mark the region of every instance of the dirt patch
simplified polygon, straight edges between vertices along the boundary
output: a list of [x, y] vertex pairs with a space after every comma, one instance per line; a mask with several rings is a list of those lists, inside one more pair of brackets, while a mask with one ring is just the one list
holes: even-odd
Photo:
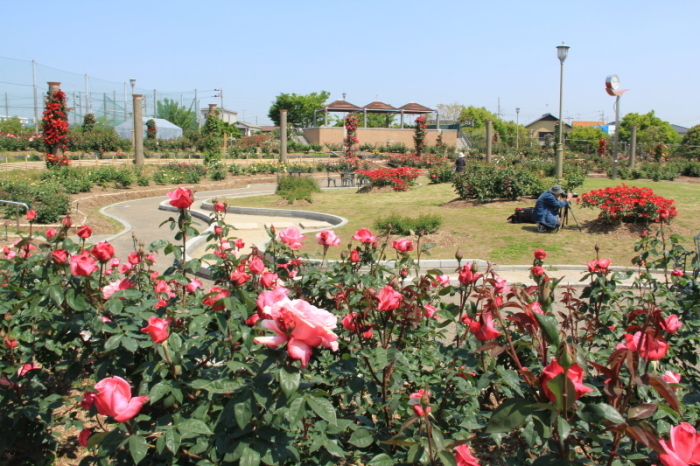
[[367, 193], [391, 193], [396, 191], [391, 187], [388, 186], [380, 187], [364, 186], [360, 188], [359, 188], [357, 192], [360, 193], [366, 194]]
[[313, 205], [313, 202], [308, 200], [300, 199], [295, 200], [291, 203], [288, 201], [284, 199], [280, 199], [272, 204], [276, 207], [302, 206], [309, 206]]

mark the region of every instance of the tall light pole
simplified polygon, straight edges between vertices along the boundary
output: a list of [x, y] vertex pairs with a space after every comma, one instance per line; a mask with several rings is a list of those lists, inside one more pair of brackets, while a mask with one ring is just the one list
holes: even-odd
[[562, 43], [562, 45], [556, 47], [557, 49], [557, 56], [560, 62], [560, 88], [559, 111], [559, 119], [558, 123], [559, 127], [555, 158], [555, 176], [558, 181], [562, 179], [563, 171], [563, 125], [562, 118], [563, 110], [562, 112], [563, 104], [563, 78], [564, 62], [567, 57], [569, 47]]
[[519, 115], [520, 107], [516, 108], [516, 150], [520, 149], [519, 148]]
[[[135, 156], [136, 158], [136, 139], [135, 135], [137, 122], [136, 123], [136, 118], [134, 104], [134, 96], [136, 80], [135, 78], [130, 78], [130, 83], [132, 91], [132, 120], [131, 137], [132, 147], [134, 150]], [[125, 110], [126, 112], [126, 107]]]
[[220, 106], [222, 114], [222, 118], [223, 117], [224, 105], [224, 99], [223, 92], [223, 88], [219, 88], [221, 89], [215, 89], [215, 92], [219, 92], [219, 94], [214, 96], [215, 97], [220, 97]]

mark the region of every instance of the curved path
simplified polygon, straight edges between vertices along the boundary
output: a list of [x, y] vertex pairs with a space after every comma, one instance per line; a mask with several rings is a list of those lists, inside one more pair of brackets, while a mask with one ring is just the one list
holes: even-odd
[[[159, 204], [165, 200], [165, 196], [126, 201], [110, 205], [101, 209], [102, 213], [119, 221], [124, 225], [124, 230], [114, 235], [97, 235], [92, 237], [93, 241], [110, 241], [115, 249], [116, 257], [125, 258], [134, 248], [133, 236], [146, 245], [159, 239], [173, 240], [174, 234], [166, 224], [160, 227], [161, 223], [173, 216], [172, 212], [159, 210]], [[196, 192], [197, 202], [217, 197], [228, 198], [245, 197], [275, 193], [276, 183], [259, 183], [249, 185], [245, 188], [229, 189], [213, 191], [200, 191]], [[587, 272], [586, 268], [579, 265], [559, 265], [547, 267], [548, 274], [554, 278], [565, 277], [561, 284], [583, 285], [582, 277]], [[495, 268], [500, 276], [513, 283], [533, 283], [529, 276], [530, 265], [502, 265]], [[457, 267], [456, 259], [420, 261], [423, 269], [442, 269], [445, 273], [453, 275]], [[240, 230], [235, 233], [249, 244], [257, 244], [260, 232], [250, 233], [247, 239], [245, 230]], [[172, 256], [160, 257], [154, 268], [162, 273], [172, 262]], [[207, 227], [200, 221], [196, 227], [201, 232]], [[485, 261], [480, 261], [480, 270], [485, 270]], [[461, 264], [474, 260], [466, 259]], [[288, 222], [290, 218], [280, 219]]]

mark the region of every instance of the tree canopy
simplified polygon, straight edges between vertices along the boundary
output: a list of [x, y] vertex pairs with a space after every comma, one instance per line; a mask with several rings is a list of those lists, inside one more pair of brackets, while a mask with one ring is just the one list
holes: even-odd
[[191, 109], [191, 105], [189, 109], [182, 106], [174, 100], [166, 98], [157, 102], [157, 106], [156, 117], [164, 119], [182, 128], [183, 132], [188, 131], [193, 131], [197, 130], [197, 120], [196, 113]]
[[330, 92], [322, 91], [318, 93], [315, 92], [307, 95], [288, 94], [284, 93], [278, 95], [269, 110], [268, 116], [278, 127], [280, 124], [280, 110], [287, 109], [287, 123], [298, 128], [308, 127], [314, 125], [314, 110], [321, 109], [326, 101], [330, 96]]
[[606, 138], [607, 140], [608, 136], [601, 128], [594, 126], [590, 126], [586, 127], [575, 127], [566, 134], [566, 139], [569, 140], [568, 145], [572, 150], [590, 153], [596, 152], [600, 139]]
[[631, 133], [631, 125], [637, 125], [637, 142], [643, 144], [655, 145], [661, 143], [665, 144], [681, 142], [682, 137], [673, 128], [669, 122], [663, 120], [656, 116], [653, 110], [646, 114], [630, 113], [626, 114], [620, 123], [619, 136], [621, 140], [629, 140]]

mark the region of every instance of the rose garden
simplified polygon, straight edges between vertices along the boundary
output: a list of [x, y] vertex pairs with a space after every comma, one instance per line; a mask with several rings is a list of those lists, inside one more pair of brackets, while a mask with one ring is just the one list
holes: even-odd
[[[60, 129], [46, 131], [46, 181], [57, 190], [43, 198], [12, 180], [0, 180], [3, 195], [30, 204], [24, 220], [29, 226], [16, 241], [3, 249], [0, 267], [2, 321], [0, 359], [0, 452], [4, 464], [51, 464], [79, 456], [72, 464], [282, 465], [287, 464], [572, 465], [700, 465], [698, 342], [700, 338], [698, 261], [688, 239], [673, 232], [673, 224], [689, 214], [651, 189], [622, 184], [581, 193], [580, 205], [597, 210], [597, 225], [613, 230], [627, 224], [639, 225], [637, 241], [627, 252], [632, 268], [619, 271], [591, 236], [584, 287], [567, 286], [550, 275], [547, 246], [531, 249], [528, 284], [506, 282], [491, 265], [481, 266], [457, 253], [457, 267], [449, 270], [425, 269], [420, 262], [434, 247], [423, 230], [397, 235], [358, 223], [346, 237], [328, 229], [305, 235], [295, 227], [266, 229], [269, 239], [264, 250], [240, 240], [224, 201], [214, 202], [208, 225], [197, 224], [190, 212], [198, 198], [190, 187], [172, 186], [166, 197], [176, 212], [162, 225], [173, 237], [135, 246], [131, 253], [118, 258], [111, 243], [93, 240], [90, 225], [77, 225], [55, 200], [81, 182], [92, 186], [91, 174], [73, 167], [62, 151], [49, 152], [64, 143]], [[498, 163], [487, 164], [473, 156], [464, 174], [453, 174], [448, 154], [423, 146], [424, 121], [416, 124], [416, 153], [386, 155], [381, 164], [354, 157], [352, 136], [341, 159], [302, 167], [310, 173], [351, 167], [370, 180], [369, 190], [389, 187], [403, 195], [420, 183], [450, 184], [458, 198], [484, 204], [534, 197], [551, 184], [553, 164], [543, 153], [503, 153]], [[587, 174], [610, 166], [604, 158], [584, 160], [573, 152], [568, 158], [563, 182], [570, 190], [585, 183]], [[211, 153], [208, 168], [182, 165], [151, 181], [164, 185], [197, 183], [173, 177], [193, 173], [212, 176], [222, 168]], [[643, 165], [639, 170], [692, 174], [699, 162], [682, 158]], [[201, 257], [191, 257], [187, 240], [206, 234], [209, 248]], [[136, 166], [105, 182], [121, 185], [145, 176]], [[48, 101], [46, 119], [60, 119], [61, 102]], [[289, 166], [272, 161], [252, 170], [288, 171]], [[244, 177], [246, 168], [233, 164], [227, 173]], [[210, 265], [210, 280], [196, 275], [204, 263]], [[321, 253], [306, 253], [313, 244]]]

